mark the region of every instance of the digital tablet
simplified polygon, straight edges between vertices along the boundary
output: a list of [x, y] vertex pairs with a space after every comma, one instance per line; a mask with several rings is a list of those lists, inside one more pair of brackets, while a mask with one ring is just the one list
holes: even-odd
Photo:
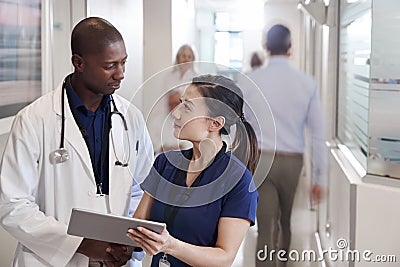
[[73, 207], [67, 232], [68, 234], [97, 240], [133, 246], [137, 247], [138, 245], [126, 235], [129, 229], [133, 228], [134, 229], [140, 226], [144, 227], [157, 233], [161, 233], [166, 223], [161, 223], [152, 221], [114, 215], [80, 209], [74, 208]]

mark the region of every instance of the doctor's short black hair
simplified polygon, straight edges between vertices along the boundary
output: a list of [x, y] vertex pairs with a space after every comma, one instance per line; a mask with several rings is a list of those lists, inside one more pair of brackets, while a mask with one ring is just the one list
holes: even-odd
[[97, 53], [102, 52], [104, 48], [111, 44], [116, 42], [123, 41], [123, 38], [121, 34], [111, 23], [104, 19], [99, 17], [89, 17], [80, 21], [74, 28], [71, 35], [71, 49], [72, 55], [76, 54], [82, 56], [89, 53]]

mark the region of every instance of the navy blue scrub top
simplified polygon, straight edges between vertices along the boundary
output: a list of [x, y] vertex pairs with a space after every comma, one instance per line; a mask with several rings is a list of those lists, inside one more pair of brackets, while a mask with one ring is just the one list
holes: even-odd
[[[258, 195], [253, 182], [251, 174], [241, 161], [229, 152], [225, 152], [226, 144], [218, 153], [211, 164], [199, 175], [191, 187], [186, 187], [186, 171], [193, 153], [192, 149], [180, 151], [171, 151], [161, 154], [157, 157], [151, 170], [145, 181], [141, 184], [141, 188], [150, 194], [154, 199], [149, 220], [167, 223], [167, 229], [171, 235], [180, 240], [194, 245], [214, 247], [217, 240], [219, 219], [223, 217], [242, 218], [250, 221], [252, 227], [255, 222]], [[168, 254], [168, 260], [172, 266], [190, 266]], [[162, 253], [153, 256], [152, 265], [158, 267]], [[172, 186], [177, 184], [180, 186]]]
[[[102, 186], [102, 193], [108, 194], [109, 188], [108, 146], [108, 142], [103, 142], [105, 125], [107, 122], [107, 109], [109, 108], [111, 99], [110, 95], [105, 95], [101, 103], [95, 113], [87, 109], [74, 90], [70, 81], [70, 77], [68, 77], [66, 87], [67, 96], [71, 110], [74, 116], [75, 120], [80, 120], [76, 123], [85, 129], [82, 134], [84, 138], [88, 138], [85, 141], [88, 147], [89, 152], [95, 177], [96, 177], [96, 182], [101, 182]], [[106, 153], [102, 163], [101, 153], [103, 145], [106, 145], [105, 149]], [[108, 138], [108, 133], [105, 137]], [[75, 118], [76, 114], [77, 118]]]

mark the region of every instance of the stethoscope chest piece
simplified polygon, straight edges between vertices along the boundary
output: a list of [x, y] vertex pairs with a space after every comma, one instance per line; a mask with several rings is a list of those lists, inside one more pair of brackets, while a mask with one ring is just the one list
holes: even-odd
[[68, 160], [70, 156], [68, 152], [65, 148], [60, 148], [54, 151], [54, 152], [50, 154], [50, 162], [53, 164], [57, 164], [62, 163]]

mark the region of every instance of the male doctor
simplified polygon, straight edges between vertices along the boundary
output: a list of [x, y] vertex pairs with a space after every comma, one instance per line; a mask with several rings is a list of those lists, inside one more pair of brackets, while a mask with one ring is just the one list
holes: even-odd
[[0, 166], [0, 223], [18, 242], [13, 266], [104, 266], [122, 266], [139, 252], [133, 252], [134, 248], [67, 235], [67, 228], [72, 208], [80, 208], [119, 215], [131, 215], [139, 202], [142, 192], [137, 184], [147, 176], [153, 161], [153, 149], [142, 114], [127, 101], [113, 93], [119, 88], [124, 76], [127, 55], [123, 39], [119, 31], [107, 21], [101, 18], [91, 17], [83, 20], [76, 25], [71, 35], [72, 62], [74, 70], [57, 89], [43, 96], [22, 110], [16, 115]]

